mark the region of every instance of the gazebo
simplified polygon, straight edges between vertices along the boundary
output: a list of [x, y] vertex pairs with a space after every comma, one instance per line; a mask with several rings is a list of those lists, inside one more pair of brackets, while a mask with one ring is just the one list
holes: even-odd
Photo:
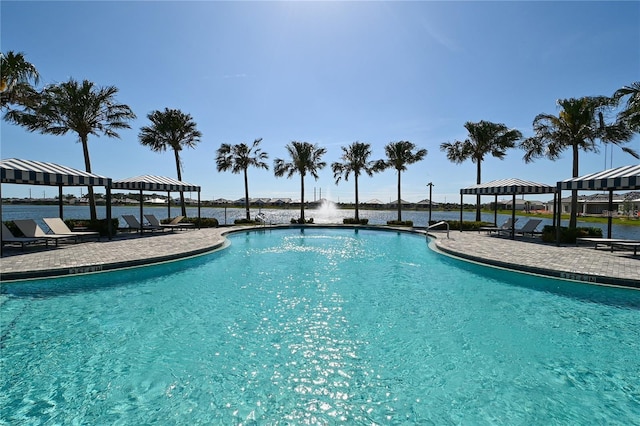
[[[57, 186], [58, 188], [59, 210], [59, 215], [62, 220], [63, 216], [63, 187], [70, 186], [104, 186], [106, 189], [106, 214], [109, 237], [111, 239], [111, 198], [110, 194], [112, 179], [102, 176], [53, 163], [30, 160], [16, 159], [6, 159], [0, 161], [0, 183]], [[1, 184], [0, 186], [0, 217], [1, 213]]]
[[[167, 216], [170, 217], [170, 211], [171, 207], [170, 196], [170, 192], [197, 192], [198, 196], [198, 220], [201, 216], [201, 201], [200, 197], [201, 187], [188, 183], [167, 177], [148, 175], [134, 177], [115, 181], [112, 182], [112, 188], [120, 190], [138, 190], [140, 193], [140, 214], [139, 223], [143, 227], [143, 191], [163, 192], [167, 191], [168, 199], [167, 207], [168, 211]], [[140, 232], [143, 231], [141, 227]]]
[[[572, 178], [557, 182], [557, 191], [559, 199], [563, 190], [600, 191], [608, 191], [609, 195], [609, 213], [612, 209], [613, 199], [613, 191], [618, 190], [635, 190], [640, 189], [640, 165], [628, 165], [589, 174], [580, 177]], [[612, 226], [612, 217], [610, 212], [608, 218], [607, 238], [611, 238]], [[561, 212], [559, 208], [557, 209], [557, 223], [560, 223]], [[556, 232], [559, 234], [559, 225]]]
[[[462, 224], [463, 218], [463, 195], [494, 195], [495, 199], [495, 205], [497, 206], [497, 201], [498, 195], [512, 195], [512, 223], [515, 222], [515, 215], [516, 195], [556, 193], [556, 187], [540, 183], [522, 180], [515, 178], [508, 179], [496, 180], [481, 184], [477, 184], [460, 190], [460, 221]], [[494, 222], [497, 226], [497, 208], [494, 211]], [[515, 239], [514, 228], [512, 224], [511, 233], [511, 237]], [[554, 205], [556, 202], [556, 198], [554, 194]]]

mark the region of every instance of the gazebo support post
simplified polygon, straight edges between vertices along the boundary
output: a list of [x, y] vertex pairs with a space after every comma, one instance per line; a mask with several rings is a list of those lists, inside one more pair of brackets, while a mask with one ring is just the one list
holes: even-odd
[[143, 232], [143, 189], [140, 189], [139, 196], [140, 194], [140, 206], [139, 210], [140, 220], [139, 224], [140, 226], [139, 232], [142, 236]]
[[463, 228], [462, 224], [463, 220], [463, 194], [461, 190], [460, 199], [460, 232], [462, 232], [462, 228]]
[[111, 196], [111, 188], [110, 186], [106, 186], [106, 211], [107, 229], [108, 239], [111, 240], [112, 238], [112, 225]]
[[555, 229], [556, 227], [556, 245], [559, 246], [560, 244], [560, 237], [561, 215], [561, 208], [562, 210], [561, 201], [561, 193], [562, 191], [561, 186], [561, 182], [558, 182], [557, 187], [557, 202], [555, 202], [557, 207], [554, 213], [554, 218], [556, 218]]
[[167, 191], [167, 209], [168, 207], [167, 214], [167, 219], [171, 219], [171, 192], [169, 191]]
[[59, 206], [59, 215], [60, 219], [63, 219], [63, 189], [62, 185], [58, 185]]
[[498, 196], [499, 195], [495, 194], [494, 203], [494, 226], [498, 226], [497, 221], [497, 208]]
[[612, 220], [613, 198], [613, 190], [611, 189], [609, 190], [608, 209], [608, 219], [607, 234], [607, 238], [610, 239], [612, 238]]
[[515, 222], [516, 198], [516, 194], [515, 191], [512, 195], [512, 218], [511, 237], [513, 239], [515, 239]]
[[199, 189], [198, 194], [198, 229], [200, 229], [201, 215], [201, 192]]

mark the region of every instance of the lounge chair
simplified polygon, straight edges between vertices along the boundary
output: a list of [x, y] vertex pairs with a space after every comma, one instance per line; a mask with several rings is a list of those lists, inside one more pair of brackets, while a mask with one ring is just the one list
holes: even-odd
[[516, 235], [520, 234], [524, 236], [529, 233], [532, 237], [536, 234], [542, 233], [535, 230], [542, 221], [541, 219], [530, 219], [520, 228], [516, 228], [513, 233]]
[[624, 240], [626, 241], [612, 243], [611, 248], [611, 252], [615, 248], [627, 250], [633, 250], [633, 254], [635, 257], [638, 253], [638, 248], [640, 248], [640, 241], [628, 240]]
[[35, 244], [44, 242], [47, 247], [48, 245], [48, 240], [44, 238], [16, 237], [6, 225], [2, 222], [2, 244], [20, 244], [23, 251], [26, 244]]
[[576, 240], [576, 247], [580, 243], [585, 243], [594, 244], [594, 248], [597, 249], [602, 246], [607, 248], [611, 248], [611, 244], [621, 242], [627, 242], [631, 240], [619, 239], [612, 239], [596, 237], [577, 237]]
[[70, 230], [64, 221], [60, 218], [43, 218], [43, 220], [50, 229], [54, 235], [71, 235], [79, 237], [77, 238], [88, 237], [96, 237], [99, 241], [100, 237], [100, 233], [95, 231], [74, 231]]
[[580, 237], [576, 239], [576, 246], [580, 243], [593, 243], [595, 249], [603, 247], [609, 249], [613, 252], [614, 248], [633, 250], [634, 256], [637, 255], [638, 248], [640, 248], [640, 240], [618, 239], [614, 239], [594, 237]]
[[495, 232], [505, 231], [509, 231], [510, 232], [513, 225], [514, 224], [518, 221], [518, 218], [512, 221], [512, 218], [508, 218], [501, 226], [490, 226], [480, 227], [478, 232], [483, 231], [490, 233]]
[[121, 215], [127, 224], [130, 230], [135, 230], [140, 232], [149, 231], [154, 232], [152, 231], [164, 230], [164, 228], [155, 226], [147, 225], [141, 225], [137, 218], [133, 215]]
[[55, 241], [57, 247], [59, 241], [71, 240], [72, 239], [77, 242], [78, 237], [74, 235], [66, 235], [46, 234], [33, 219], [23, 219], [21, 220], [13, 220], [14, 223], [26, 237], [31, 238], [37, 238]]
[[151, 226], [169, 229], [178, 229], [193, 228], [194, 224], [192, 223], [179, 223], [185, 216], [178, 216], [170, 222], [166, 224], [162, 224], [153, 214], [145, 214], [144, 216]]

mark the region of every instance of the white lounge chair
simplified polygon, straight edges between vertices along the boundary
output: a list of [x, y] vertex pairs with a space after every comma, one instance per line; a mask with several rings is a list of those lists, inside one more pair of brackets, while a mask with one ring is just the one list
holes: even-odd
[[50, 240], [55, 241], [57, 247], [59, 241], [71, 240], [72, 239], [77, 242], [77, 236], [73, 235], [66, 235], [46, 234], [33, 219], [23, 219], [21, 220], [13, 220], [14, 223], [26, 237], [33, 238], [37, 238]]
[[490, 226], [480, 227], [478, 232], [483, 231], [490, 233], [495, 232], [505, 231], [509, 231], [510, 232], [513, 225], [514, 224], [518, 221], [518, 217], [514, 220], [511, 219], [513, 218], [508, 218], [502, 225], [498, 226]]
[[[520, 234], [524, 236], [527, 234], [533, 235], [541, 232], [536, 232], [536, 227], [543, 221], [540, 219], [529, 219], [521, 228], [517, 228], [513, 230], [515, 236]], [[510, 234], [511, 234], [511, 229], [506, 230], [500, 232]]]
[[163, 230], [163, 228], [161, 227], [146, 225], [142, 225], [134, 215], [121, 215], [127, 224], [130, 230], [135, 230], [140, 232], [149, 231], [154, 232], [152, 231]]
[[640, 248], [640, 241], [630, 240], [624, 240], [626, 241], [612, 243], [611, 248], [611, 252], [615, 248], [626, 250], [633, 250], [633, 254], [635, 257], [638, 253], [638, 249]]
[[43, 220], [48, 227], [49, 227], [53, 234], [58, 235], [71, 235], [75, 236], [79, 238], [86, 237], [96, 237], [99, 241], [100, 237], [100, 233], [95, 231], [74, 231], [70, 230], [64, 221], [60, 218], [43, 218]]
[[193, 228], [194, 224], [192, 223], [183, 223], [179, 222], [185, 217], [183, 216], [178, 216], [170, 222], [166, 224], [162, 224], [153, 214], [145, 214], [144, 216], [151, 226], [169, 229], [173, 230], [174, 229], [178, 229]]
[[18, 237], [16, 237], [6, 225], [2, 222], [2, 244], [20, 244], [22, 249], [24, 250], [24, 246], [28, 244], [35, 244], [44, 242], [47, 247], [48, 245], [48, 240], [44, 238]]
[[611, 238], [587, 237], [580, 237], [576, 239], [576, 247], [580, 243], [593, 243], [595, 249], [602, 247], [609, 249], [613, 252], [614, 248], [633, 250], [634, 256], [637, 255], [638, 248], [640, 248], [640, 240], [618, 239]]

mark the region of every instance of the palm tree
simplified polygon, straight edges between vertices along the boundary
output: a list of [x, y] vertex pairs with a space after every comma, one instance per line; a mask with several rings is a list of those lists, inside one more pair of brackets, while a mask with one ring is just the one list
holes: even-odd
[[300, 174], [301, 180], [301, 200], [300, 223], [305, 223], [304, 208], [304, 178], [308, 172], [317, 180], [318, 178], [318, 171], [326, 166], [325, 162], [321, 161], [322, 156], [326, 153], [326, 149], [318, 147], [317, 145], [306, 142], [293, 141], [285, 147], [291, 158], [292, 162], [286, 162], [285, 160], [277, 158], [274, 162], [274, 173], [276, 177], [281, 177], [286, 174], [289, 179], [296, 173]]
[[34, 106], [38, 94], [31, 83], [38, 84], [40, 76], [35, 66], [27, 61], [22, 53], [16, 53], [10, 51], [5, 54], [0, 53], [0, 110], [8, 109], [11, 104], [26, 106]]
[[[598, 148], [596, 142], [599, 138], [602, 142], [619, 145], [631, 139], [632, 133], [628, 127], [620, 123], [606, 124], [603, 119], [602, 110], [610, 106], [610, 99], [603, 97], [584, 97], [580, 98], [563, 99], [556, 101], [561, 109], [558, 116], [543, 113], [536, 116], [533, 122], [533, 126], [535, 135], [522, 141], [520, 145], [525, 152], [524, 160], [527, 164], [537, 158], [546, 157], [553, 161], [559, 158], [563, 150], [570, 149], [572, 153], [572, 177], [577, 177], [579, 173], [579, 151], [592, 152], [597, 152]], [[573, 190], [572, 195], [569, 228], [575, 228], [577, 221], [577, 190]], [[624, 150], [635, 157], [640, 158], [636, 152], [628, 148]]]
[[[522, 138], [522, 133], [514, 129], [508, 129], [503, 123], [494, 123], [486, 121], [475, 122], [466, 122], [464, 126], [468, 132], [468, 138], [463, 141], [447, 142], [441, 144], [440, 149], [446, 153], [449, 160], [459, 164], [469, 159], [476, 164], [476, 183], [481, 184], [481, 165], [486, 155], [490, 154], [495, 158], [503, 159], [506, 154], [506, 150], [515, 146], [515, 142]], [[480, 221], [481, 217], [480, 212], [480, 195], [477, 195], [476, 204], [476, 221]]]
[[[88, 143], [88, 136], [102, 134], [108, 137], [120, 138], [116, 130], [131, 128], [127, 121], [137, 118], [128, 105], [116, 103], [115, 96], [118, 90], [114, 85], [100, 88], [95, 87], [93, 82], [85, 80], [81, 83], [75, 80], [71, 79], [63, 83], [46, 87], [39, 96], [38, 105], [26, 108], [22, 111], [14, 110], [9, 111], [5, 117], [11, 122], [24, 126], [30, 131], [39, 131], [45, 134], [64, 135], [70, 131], [76, 132], [82, 145], [86, 171], [91, 173], [91, 166]], [[97, 219], [95, 200], [93, 189], [90, 185], [88, 191], [91, 220]]]
[[[143, 126], [140, 131], [139, 138], [140, 143], [150, 147], [152, 151], [161, 152], [171, 148], [174, 152], [178, 180], [182, 182], [182, 163], [180, 157], [180, 152], [184, 147], [193, 148], [200, 140], [201, 132], [197, 130], [196, 125], [190, 114], [186, 114], [176, 109], [165, 108], [164, 112], [157, 110], [148, 114], [147, 118], [153, 123], [149, 126]], [[180, 190], [181, 208], [181, 215], [186, 216], [186, 209], [184, 197], [184, 192]]]
[[230, 170], [236, 175], [243, 171], [244, 176], [245, 196], [245, 201], [246, 219], [250, 220], [249, 196], [248, 185], [248, 176], [247, 169], [252, 166], [268, 170], [268, 165], [263, 160], [268, 159], [268, 154], [264, 152], [259, 148], [262, 138], [254, 140], [252, 146], [242, 143], [236, 145], [222, 144], [217, 151], [216, 163], [218, 172]]
[[412, 164], [422, 160], [428, 153], [426, 149], [420, 149], [414, 153], [416, 147], [412, 142], [406, 141], [390, 142], [385, 147], [386, 160], [379, 160], [374, 167], [374, 171], [379, 171], [388, 168], [394, 168], [397, 172], [397, 210], [397, 221], [401, 222], [401, 172], [407, 170], [406, 165]]
[[618, 115], [618, 121], [626, 124], [630, 129], [632, 131], [636, 133], [640, 133], [640, 82], [635, 82], [628, 86], [625, 86], [614, 93], [613, 100], [617, 106], [623, 97], [628, 97], [625, 107]]
[[331, 165], [336, 184], [338, 184], [342, 177], [344, 176], [345, 181], [348, 181], [350, 174], [353, 173], [355, 185], [355, 221], [359, 223], [359, 203], [358, 178], [363, 172], [371, 176], [376, 171], [375, 166], [375, 162], [368, 160], [372, 153], [370, 144], [359, 142], [355, 142], [347, 147], [342, 147], [343, 154], [341, 158], [343, 162], [335, 162]]

